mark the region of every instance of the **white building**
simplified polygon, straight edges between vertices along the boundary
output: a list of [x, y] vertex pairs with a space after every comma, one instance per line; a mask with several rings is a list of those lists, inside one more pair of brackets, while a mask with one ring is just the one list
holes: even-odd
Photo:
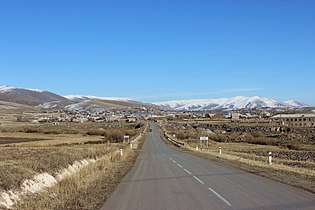
[[315, 114], [279, 114], [270, 118], [270, 123], [274, 125], [285, 126], [304, 127], [315, 127]]

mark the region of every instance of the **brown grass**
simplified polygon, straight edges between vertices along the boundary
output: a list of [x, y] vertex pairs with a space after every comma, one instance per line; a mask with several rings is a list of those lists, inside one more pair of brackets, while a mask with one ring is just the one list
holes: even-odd
[[51, 123], [36, 124], [21, 122], [12, 122], [6, 123], [1, 127], [2, 132], [7, 132], [11, 133], [13, 132], [32, 133], [55, 134], [80, 134], [84, 135], [90, 133], [94, 136], [93, 132], [98, 129], [103, 129], [108, 130], [117, 129], [130, 134], [135, 134], [140, 132], [145, 128], [143, 126], [139, 128], [136, 126], [140, 123], [126, 123], [122, 122], [98, 123], [88, 122], [84, 123], [66, 122], [62, 122], [58, 125], [54, 125]]
[[[25, 210], [32, 209], [40, 209], [44, 210], [53, 209], [59, 210], [68, 209], [99, 209], [110, 196], [123, 177], [131, 168], [137, 156], [138, 152], [139, 151], [126, 147], [123, 156], [116, 152], [110, 156], [106, 155], [101, 159], [95, 163], [84, 168], [74, 175], [66, 178], [53, 187], [49, 189], [44, 193], [35, 195], [25, 200], [17, 205], [16, 208]], [[135, 148], [141, 147], [144, 138], [135, 143]]]
[[[103, 159], [92, 165], [86, 167], [82, 169], [77, 173], [63, 180], [55, 186], [51, 188], [46, 192], [39, 195], [35, 195], [28, 199], [24, 199], [24, 202], [18, 204], [17, 209], [43, 209], [41, 210], [50, 209], [96, 209], [96, 206], [101, 204], [94, 202], [95, 196], [95, 191], [98, 191], [101, 184], [103, 185], [103, 190], [106, 186], [107, 188], [105, 180], [112, 179], [112, 174], [118, 170], [114, 167], [119, 164], [119, 159], [118, 152], [114, 160], [108, 157]], [[97, 197], [101, 195], [105, 196], [107, 195], [100, 190], [97, 194]]]
[[[44, 131], [37, 130], [37, 126], [23, 127], [23, 129], [31, 129], [36, 128], [34, 132], [10, 132], [0, 133], [0, 149], [0, 193], [9, 190], [18, 190], [23, 181], [31, 178], [36, 174], [47, 172], [52, 175], [56, 175], [57, 172], [78, 160], [89, 159], [102, 157], [101, 160], [82, 169], [79, 173], [64, 180], [57, 186], [42, 195], [34, 195], [23, 204], [21, 203], [15, 208], [20, 209], [81, 209], [81, 206], [86, 206], [87, 209], [95, 209], [95, 206], [99, 206], [110, 194], [114, 189], [122, 177], [131, 167], [136, 156], [137, 152], [126, 145], [122, 143], [109, 143], [123, 140], [123, 135], [128, 134], [134, 137], [142, 131], [144, 127], [135, 129], [133, 124], [117, 124], [117, 127], [112, 125], [102, 125], [105, 128], [99, 129], [101, 125], [89, 125], [85, 129], [95, 129], [102, 130], [102, 136], [96, 135], [86, 135], [84, 130], [83, 134], [64, 134], [65, 128], [60, 128], [61, 134], [54, 132], [58, 130], [48, 130], [41, 127]], [[120, 158], [119, 148], [126, 147], [123, 158]], [[52, 200], [51, 192], [57, 194]], [[135, 143], [133, 149], [136, 149], [139, 142]]]
[[20, 186], [23, 180], [28, 179], [38, 173], [49, 172], [47, 173], [53, 174], [59, 170], [66, 167], [70, 164], [73, 164], [74, 161], [89, 158], [95, 158], [106, 154], [113, 153], [118, 147], [114, 145], [106, 145], [101, 145], [74, 146], [52, 147], [0, 147], [0, 190], [16, 189]]

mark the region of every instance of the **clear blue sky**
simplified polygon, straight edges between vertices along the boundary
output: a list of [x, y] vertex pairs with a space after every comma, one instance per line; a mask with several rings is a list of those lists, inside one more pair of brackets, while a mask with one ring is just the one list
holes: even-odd
[[295, 99], [315, 106], [315, 1], [310, 0], [181, 0], [106, 1], [82, 0], [37, 0], [0, 0], [0, 85], [7, 85], [48, 90], [62, 95], [73, 94], [126, 97], [149, 102], [178, 99], [229, 97], [238, 95], [251, 96], [257, 95], [280, 100]]

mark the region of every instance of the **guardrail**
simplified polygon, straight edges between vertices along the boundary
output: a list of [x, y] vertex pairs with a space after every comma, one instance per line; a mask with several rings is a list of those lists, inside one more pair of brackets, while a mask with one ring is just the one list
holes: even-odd
[[179, 147], [184, 146], [184, 143], [177, 140], [171, 136], [169, 135], [165, 132], [164, 133], [165, 138], [176, 146]]

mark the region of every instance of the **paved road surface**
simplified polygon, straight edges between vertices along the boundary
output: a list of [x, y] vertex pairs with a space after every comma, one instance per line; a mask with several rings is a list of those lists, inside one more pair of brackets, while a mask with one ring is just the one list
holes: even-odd
[[174, 150], [161, 140], [157, 125], [151, 124], [153, 131], [149, 132], [142, 151], [139, 156], [133, 168], [124, 178], [115, 191], [102, 208], [102, 210], [171, 210], [188, 209], [186, 210], [213, 209], [303, 209], [315, 209], [315, 194], [310, 193], [282, 184], [236, 169], [222, 166], [204, 159], [188, 154]]

